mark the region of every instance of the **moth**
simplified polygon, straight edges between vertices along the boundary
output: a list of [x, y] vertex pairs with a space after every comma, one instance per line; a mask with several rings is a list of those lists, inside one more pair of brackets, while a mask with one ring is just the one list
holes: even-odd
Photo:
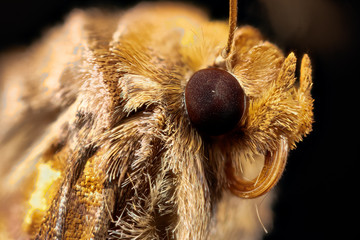
[[[258, 30], [250, 26], [236, 27], [237, 2], [230, 0], [230, 22], [212, 21], [199, 9], [179, 3], [144, 3], [124, 12], [94, 9], [73, 11], [62, 26], [54, 27], [39, 41], [25, 51], [2, 55], [0, 75], [0, 150], [1, 154], [0, 177], [0, 239], [260, 239], [264, 232], [260, 223], [270, 226], [272, 213], [270, 209], [273, 194], [269, 193], [281, 176], [285, 166], [288, 153], [311, 130], [313, 115], [311, 64], [308, 56], [304, 55], [300, 64], [299, 82], [295, 74], [297, 62], [294, 52], [286, 56], [276, 45], [265, 40]], [[258, 212], [256, 205], [263, 208]]]

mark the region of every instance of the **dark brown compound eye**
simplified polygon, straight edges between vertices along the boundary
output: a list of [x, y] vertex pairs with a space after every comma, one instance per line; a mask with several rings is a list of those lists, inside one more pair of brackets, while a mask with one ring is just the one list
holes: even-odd
[[202, 133], [211, 136], [216, 136], [226, 133], [234, 128], [243, 116], [246, 108], [246, 97], [242, 88], [236, 78], [226, 71], [214, 68], [205, 69], [195, 72], [188, 82], [185, 91], [185, 99], [186, 107], [191, 123]]

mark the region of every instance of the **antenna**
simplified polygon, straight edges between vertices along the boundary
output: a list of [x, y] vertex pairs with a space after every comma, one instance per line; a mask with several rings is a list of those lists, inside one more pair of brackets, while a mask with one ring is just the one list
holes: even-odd
[[234, 38], [234, 34], [237, 26], [237, 0], [229, 0], [229, 34], [227, 44], [226, 46], [222, 52], [221, 56], [225, 59], [228, 57], [231, 51], [233, 43]]

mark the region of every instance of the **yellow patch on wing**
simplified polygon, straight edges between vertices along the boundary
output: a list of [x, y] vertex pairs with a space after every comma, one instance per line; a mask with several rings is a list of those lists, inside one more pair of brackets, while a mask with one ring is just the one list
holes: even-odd
[[55, 170], [47, 163], [43, 163], [38, 166], [38, 173], [37, 178], [35, 184], [35, 189], [31, 195], [28, 201], [29, 208], [25, 216], [24, 223], [24, 228], [27, 229], [35, 222], [41, 219], [45, 213], [52, 199], [56, 189], [58, 189], [54, 187], [58, 184], [54, 184], [55, 182], [61, 175], [60, 171]]

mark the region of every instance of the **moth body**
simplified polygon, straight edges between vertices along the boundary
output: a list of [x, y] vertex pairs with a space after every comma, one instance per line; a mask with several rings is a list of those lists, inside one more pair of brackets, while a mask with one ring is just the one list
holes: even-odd
[[[311, 65], [307, 54], [302, 59], [299, 86], [295, 86], [296, 57], [291, 52], [287, 57], [274, 45], [264, 39], [257, 29], [247, 26], [237, 28], [228, 56], [222, 54], [228, 41], [229, 27], [228, 22], [212, 21], [199, 9], [186, 5], [171, 3], [148, 3], [139, 5], [127, 11], [75, 10], [67, 17], [65, 24], [54, 28], [25, 52], [3, 55], [0, 65], [0, 95], [2, 103], [0, 107], [0, 151], [2, 155], [0, 170], [0, 239], [260, 239], [263, 231], [255, 210], [255, 205], [261, 202], [260, 217], [267, 227], [271, 224], [270, 204], [273, 198], [270, 189], [278, 182], [285, 165], [288, 151], [310, 131], [312, 122]], [[218, 126], [227, 130], [217, 132], [211, 124], [203, 128], [192, 120], [185, 98], [185, 91], [190, 78], [199, 71], [212, 68], [227, 72], [240, 90], [232, 99], [241, 101], [234, 111], [236, 116], [229, 126]], [[264, 198], [251, 199], [266, 194]]]

